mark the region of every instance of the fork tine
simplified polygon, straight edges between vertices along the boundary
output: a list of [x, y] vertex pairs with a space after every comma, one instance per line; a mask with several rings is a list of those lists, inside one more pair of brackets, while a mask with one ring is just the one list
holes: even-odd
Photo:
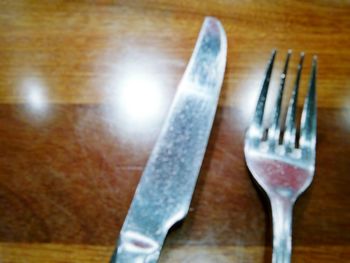
[[290, 49], [287, 54], [287, 55], [283, 71], [281, 75], [280, 76], [280, 84], [279, 88], [278, 95], [275, 106], [275, 112], [273, 122], [271, 127], [269, 130], [268, 137], [270, 141], [277, 141], [278, 143], [280, 131], [280, 121], [281, 107], [283, 95], [285, 84], [286, 77], [288, 69], [289, 62], [292, 51]]
[[306, 98], [304, 103], [301, 121], [300, 147], [303, 149], [307, 149], [312, 151], [315, 149], [316, 139], [317, 112], [316, 91], [316, 86], [317, 64], [317, 56], [313, 56], [312, 69], [309, 86], [308, 94]]
[[257, 104], [253, 119], [251, 125], [259, 129], [261, 128], [263, 120], [263, 117], [266, 99], [272, 71], [275, 58], [276, 54], [276, 50], [273, 50], [272, 53], [271, 57], [269, 61], [268, 66], [266, 70], [265, 77], [263, 82], [261, 91]]
[[285, 124], [285, 131], [283, 140], [285, 144], [286, 145], [291, 148], [294, 148], [295, 144], [296, 132], [296, 124], [295, 126], [296, 118], [296, 112], [299, 86], [301, 75], [304, 58], [304, 54], [303, 51], [300, 55], [300, 59], [298, 67], [297, 75], [295, 83], [293, 92], [290, 99]]

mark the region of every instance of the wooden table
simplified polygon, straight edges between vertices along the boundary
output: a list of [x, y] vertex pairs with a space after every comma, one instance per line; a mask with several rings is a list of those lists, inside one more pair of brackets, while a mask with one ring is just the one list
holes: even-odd
[[271, 262], [271, 227], [269, 206], [265, 197], [252, 180], [246, 167], [242, 150], [244, 133], [254, 109], [267, 61], [273, 48], [279, 49], [272, 84], [268, 112], [270, 112], [284, 58], [289, 47], [294, 50], [287, 82], [289, 96], [295, 74], [299, 52], [306, 51], [305, 68], [302, 79], [301, 97], [305, 96], [309, 75], [312, 55], [317, 54], [319, 59], [318, 82], [318, 135], [316, 175], [311, 187], [299, 200], [295, 208], [293, 238], [294, 249], [293, 262], [350, 262], [350, 77], [350, 3], [345, 1], [185, 1], [148, 1], [5, 1], [0, 2], [0, 262], [108, 262], [110, 256], [144, 166], [155, 142], [191, 53], [204, 17], [208, 15], [216, 16], [222, 21], [228, 36], [228, 63], [218, 109], [208, 148], [189, 213], [186, 219], [170, 233], [166, 241], [160, 262]]

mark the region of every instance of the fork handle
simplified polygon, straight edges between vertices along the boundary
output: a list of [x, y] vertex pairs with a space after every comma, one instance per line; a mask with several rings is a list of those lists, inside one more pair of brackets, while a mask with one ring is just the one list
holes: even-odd
[[273, 225], [273, 250], [272, 263], [291, 263], [291, 254], [292, 226], [292, 211], [294, 202], [289, 199], [280, 197], [273, 197], [275, 198], [270, 198], [271, 202], [272, 213]]

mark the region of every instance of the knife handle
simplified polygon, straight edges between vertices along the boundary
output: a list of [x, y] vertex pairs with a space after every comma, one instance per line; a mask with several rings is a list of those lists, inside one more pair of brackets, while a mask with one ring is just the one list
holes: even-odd
[[141, 254], [143, 253], [137, 253], [130, 251], [123, 251], [122, 253], [118, 253], [118, 249], [115, 249], [111, 259], [109, 263], [129, 263], [133, 262], [142, 263], [156, 263], [158, 260], [160, 253], [160, 251], [156, 251], [151, 254], [148, 252]]
[[137, 232], [128, 231], [126, 232], [122, 232], [118, 241], [117, 247], [114, 252], [110, 262], [113, 263], [156, 263], [160, 255], [161, 245], [163, 242], [166, 234], [160, 235], [157, 242]]

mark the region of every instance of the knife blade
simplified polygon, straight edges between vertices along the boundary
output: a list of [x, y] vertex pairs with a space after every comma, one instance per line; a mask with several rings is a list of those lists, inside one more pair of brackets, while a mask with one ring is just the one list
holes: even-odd
[[188, 212], [197, 179], [208, 141], [216, 110], [226, 64], [227, 48], [226, 34], [221, 24], [216, 18], [206, 17], [202, 26], [197, 42], [190, 60], [178, 87], [174, 100], [155, 146], [150, 156], [138, 185], [131, 205], [121, 230], [117, 244], [117, 248], [111, 260], [114, 263], [154, 263], [158, 261], [161, 249], [169, 229], [177, 222], [185, 217]]

